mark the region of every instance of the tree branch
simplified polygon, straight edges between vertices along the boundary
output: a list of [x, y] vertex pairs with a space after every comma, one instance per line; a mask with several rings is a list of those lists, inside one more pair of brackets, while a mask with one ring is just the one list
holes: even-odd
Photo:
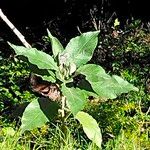
[[16, 35], [26, 48], [31, 48], [31, 46], [25, 39], [25, 38], [19, 31], [8, 19], [4, 14], [0, 8], [0, 16], [2, 19], [11, 29]]

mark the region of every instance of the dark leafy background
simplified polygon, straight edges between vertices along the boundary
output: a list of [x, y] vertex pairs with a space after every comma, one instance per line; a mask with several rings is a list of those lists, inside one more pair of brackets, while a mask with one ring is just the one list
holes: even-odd
[[[90, 10], [94, 12], [93, 16], [98, 20], [101, 20], [103, 24], [101, 28], [104, 31], [106, 31], [108, 26], [113, 24], [113, 20], [117, 17], [121, 22], [123, 26], [128, 18], [130, 21], [132, 16], [136, 19], [141, 19], [144, 21], [148, 21], [150, 15], [148, 9], [148, 2], [144, 2], [133, 0], [122, 1], [112, 0], [94, 0], [90, 1], [82, 0], [52, 0], [54, 1], [46, 0], [41, 1], [31, 0], [33, 1], [27, 0], [12, 0], [14, 1], [8, 0], [0, 0], [0, 6], [4, 12], [12, 22], [25, 36], [29, 43], [33, 44], [42, 49], [48, 50], [49, 46], [45, 45], [42, 40], [42, 36], [46, 34], [46, 27], [59, 38], [65, 45], [70, 38], [79, 33], [77, 29], [78, 25], [81, 31], [81, 32], [93, 30], [92, 20], [91, 19]], [[9, 48], [8, 47], [5, 42], [8, 41], [12, 42], [12, 41], [16, 43], [21, 44], [19, 40], [14, 35], [11, 30], [7, 26], [7, 25], [0, 20], [0, 46], [5, 52], [5, 47]], [[7, 51], [7, 55], [5, 54], [7, 57], [11, 51]]]

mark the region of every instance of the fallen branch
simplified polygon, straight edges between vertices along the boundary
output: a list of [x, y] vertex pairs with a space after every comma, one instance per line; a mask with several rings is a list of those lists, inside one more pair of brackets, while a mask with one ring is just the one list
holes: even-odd
[[4, 14], [0, 8], [0, 16], [2, 19], [11, 29], [17, 36], [19, 39], [23, 44], [26, 48], [31, 48], [31, 46], [25, 39], [25, 38], [19, 31], [8, 19]]

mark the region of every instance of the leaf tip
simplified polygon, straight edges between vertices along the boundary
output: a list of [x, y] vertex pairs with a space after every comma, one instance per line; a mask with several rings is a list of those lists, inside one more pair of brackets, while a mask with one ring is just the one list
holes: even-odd
[[8, 40], [7, 42], [9, 46], [12, 46], [14, 44], [11, 44]]
[[49, 37], [52, 37], [52, 34], [50, 32], [48, 28], [47, 27], [47, 32]]
[[140, 90], [138, 88], [134, 86], [133, 90], [137, 92]]

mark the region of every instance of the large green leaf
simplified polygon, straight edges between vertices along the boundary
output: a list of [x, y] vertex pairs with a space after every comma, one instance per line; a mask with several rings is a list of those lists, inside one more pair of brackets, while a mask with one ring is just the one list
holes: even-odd
[[23, 114], [21, 121], [22, 122], [21, 127], [22, 132], [24, 132], [26, 130], [31, 130], [35, 128], [43, 126], [48, 120], [48, 119], [43, 112], [40, 107], [38, 100], [36, 99], [37, 100], [33, 100], [26, 108]]
[[80, 111], [76, 114], [75, 118], [82, 124], [84, 132], [86, 133], [87, 137], [91, 140], [100, 148], [101, 148], [102, 138], [101, 132], [99, 127], [95, 119], [90, 115], [82, 111]]
[[64, 61], [64, 59], [65, 57], [65, 62], [64, 62], [65, 64], [68, 63], [72, 63], [76, 64], [77, 67], [81, 66], [82, 64], [86, 64], [92, 57], [95, 47], [96, 48], [98, 40], [98, 37], [99, 31], [95, 31], [93, 32], [89, 32], [81, 34], [81, 35], [71, 39], [69, 43], [67, 45], [65, 49], [60, 56], [60, 62]]
[[62, 45], [58, 39], [56, 37], [52, 36], [52, 35], [49, 30], [47, 30], [48, 34], [48, 36], [50, 39], [52, 47], [52, 49], [54, 57], [56, 57], [60, 52], [64, 51], [64, 49]]
[[79, 111], [83, 109], [87, 102], [87, 93], [86, 93], [78, 88], [69, 88], [64, 85], [62, 85], [62, 92], [65, 97], [66, 95], [67, 104], [71, 111], [74, 115], [78, 113]]
[[55, 74], [50, 70], [46, 70], [48, 71], [48, 74], [45, 75], [37, 74], [36, 75], [41, 77], [43, 80], [48, 81], [54, 83], [56, 82]]
[[51, 101], [49, 100], [51, 99], [42, 97], [38, 99], [38, 100], [40, 107], [40, 108], [45, 115], [49, 120], [50, 121], [54, 120], [54, 118], [58, 116], [58, 109], [60, 109], [60, 108], [59, 104], [55, 101]]
[[8, 43], [10, 44], [9, 45], [13, 48], [17, 55], [22, 55], [28, 58], [29, 62], [33, 64], [38, 66], [39, 69], [45, 69], [58, 70], [57, 64], [55, 63], [53, 58], [49, 55], [44, 52], [40, 51], [35, 48], [26, 48], [22, 46], [17, 46], [13, 44]]
[[37, 76], [40, 76], [43, 80], [48, 81], [54, 83], [56, 82], [56, 76], [54, 72], [54, 71], [46, 69], [39, 69], [37, 66], [30, 63], [29, 62], [29, 67], [32, 73], [33, 73]]
[[82, 89], [82, 91], [86, 92], [88, 96], [93, 96], [94, 98], [98, 98], [99, 97], [92, 88], [91, 85], [87, 80], [83, 79], [78, 83], [77, 87], [81, 89]]
[[93, 64], [88, 64], [81, 67], [77, 70], [77, 72], [82, 74], [85, 75], [87, 80], [91, 85], [94, 91], [101, 97], [113, 99], [117, 97], [119, 95], [123, 93], [126, 93], [132, 90], [134, 91], [138, 91], [138, 89], [131, 84], [120, 77], [115, 75], [114, 75], [111, 77], [110, 75], [106, 74], [105, 70], [101, 67], [97, 65]]
[[84, 65], [77, 69], [77, 73], [80, 73], [86, 76], [87, 76], [88, 79], [91, 79], [92, 77], [92, 81], [95, 82], [99, 81], [100, 80], [96, 77], [101, 77], [102, 76], [106, 78], [109, 78], [110, 76], [106, 74], [105, 70], [100, 66], [99, 66], [95, 64], [87, 64], [85, 65]]

